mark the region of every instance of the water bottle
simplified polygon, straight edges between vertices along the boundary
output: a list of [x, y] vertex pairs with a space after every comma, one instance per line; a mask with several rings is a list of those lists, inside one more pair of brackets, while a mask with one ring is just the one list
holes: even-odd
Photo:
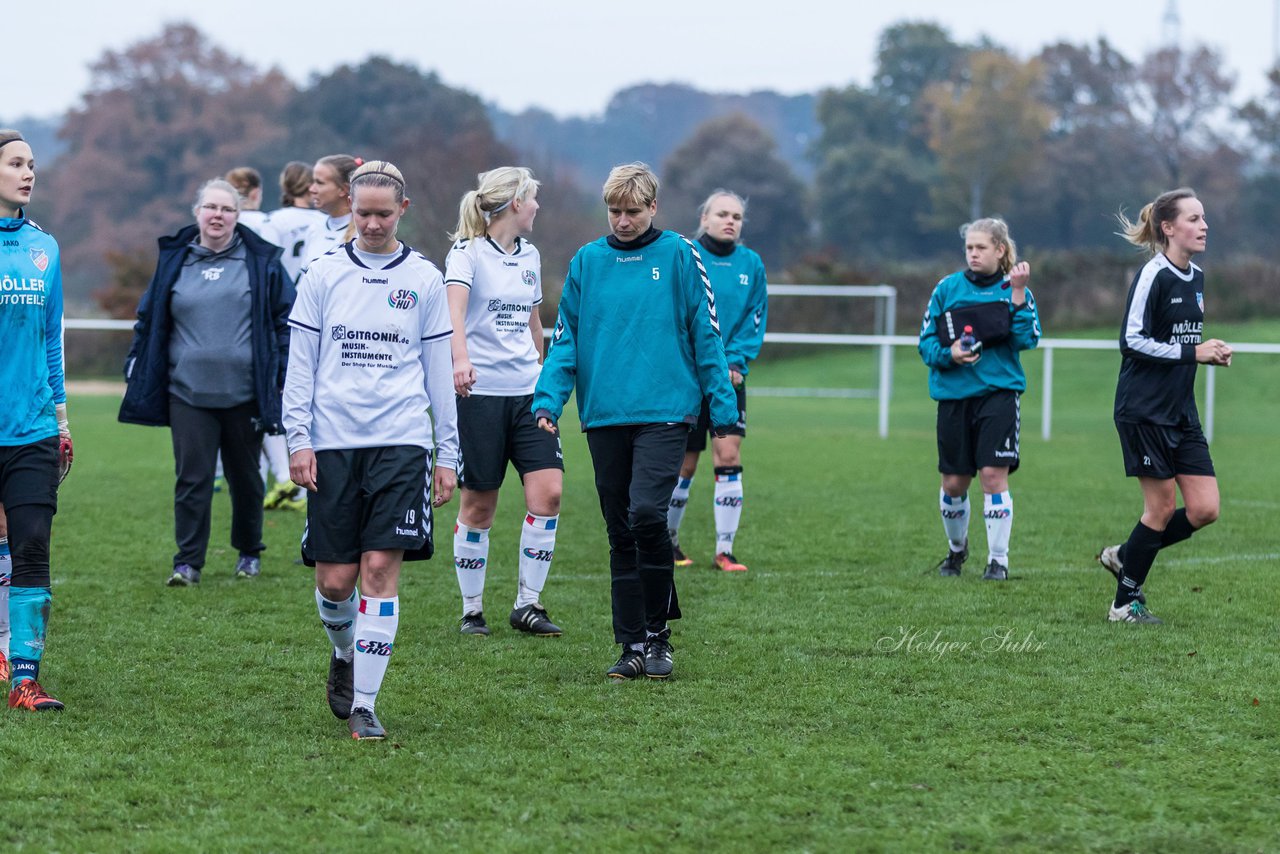
[[976, 343], [976, 340], [973, 331], [972, 326], [967, 325], [963, 327], [962, 334], [959, 339], [961, 351], [967, 353], [972, 351]]

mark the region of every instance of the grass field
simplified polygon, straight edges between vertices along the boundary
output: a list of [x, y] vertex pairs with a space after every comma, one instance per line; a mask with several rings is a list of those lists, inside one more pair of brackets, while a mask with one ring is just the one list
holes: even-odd
[[[1280, 849], [1277, 535], [1280, 401], [1276, 357], [1243, 357], [1219, 378], [1215, 455], [1223, 496], [1222, 521], [1159, 558], [1147, 585], [1148, 600], [1167, 625], [1153, 630], [1105, 623], [1113, 582], [1092, 560], [1099, 546], [1124, 539], [1141, 509], [1136, 484], [1123, 479], [1110, 411], [1117, 356], [1083, 351], [1057, 355], [1054, 439], [1039, 440], [1038, 355], [1026, 358], [1033, 388], [1024, 399], [1023, 468], [1011, 482], [1016, 508], [1010, 583], [980, 582], [985, 537], [979, 521], [970, 529], [976, 553], [960, 579], [939, 579], [932, 570], [946, 548], [938, 519], [932, 408], [914, 352], [900, 352], [890, 440], [876, 438], [875, 401], [753, 399], [746, 447], [746, 509], [737, 551], [752, 570], [730, 577], [706, 569], [713, 543], [709, 468], [697, 480], [681, 540], [700, 565], [678, 574], [686, 618], [675, 625], [676, 677], [667, 683], [610, 684], [602, 673], [616, 656], [609, 631], [607, 549], [582, 436], [566, 433], [566, 495], [555, 562], [543, 601], [566, 632], [560, 640], [520, 637], [501, 620], [514, 596], [519, 494], [508, 487], [494, 531], [486, 611], [499, 627], [488, 640], [458, 635], [459, 599], [448, 553], [405, 572], [397, 650], [377, 708], [391, 735], [387, 743], [353, 743], [324, 703], [326, 648], [306, 571], [292, 564], [301, 518], [269, 512], [263, 577], [251, 583], [232, 580], [226, 496], [217, 496], [210, 562], [198, 589], [164, 588], [173, 549], [168, 432], [115, 424], [113, 399], [78, 396], [71, 405], [78, 459], [54, 526], [55, 608], [43, 680], [69, 707], [61, 716], [0, 715], [0, 787], [6, 847], [21, 851], [307, 851], [356, 846], [373, 851], [1041, 851], [1255, 851]], [[871, 358], [860, 350], [761, 364], [751, 379], [760, 386], [865, 384]], [[1277, 327], [1259, 324], [1213, 334], [1258, 341], [1280, 339]], [[456, 502], [436, 522], [447, 531]]]

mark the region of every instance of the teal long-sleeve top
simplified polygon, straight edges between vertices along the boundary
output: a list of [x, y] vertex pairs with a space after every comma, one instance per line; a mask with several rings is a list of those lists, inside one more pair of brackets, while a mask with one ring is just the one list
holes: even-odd
[[652, 230], [626, 245], [606, 236], [581, 248], [571, 261], [561, 297], [551, 347], [535, 390], [531, 408], [535, 414], [558, 420], [568, 399], [576, 388], [580, 420], [583, 430], [617, 425], [679, 422], [696, 423], [703, 397], [710, 395], [712, 427], [729, 427], [737, 421], [736, 397], [730, 383], [712, 288], [695, 244], [675, 232]]
[[[1020, 361], [1020, 351], [1036, 348], [1042, 334], [1034, 298], [1029, 288], [1026, 292], [1026, 302], [1019, 306], [1012, 304], [1011, 290], [1002, 289], [1003, 275], [979, 276], [959, 271], [942, 279], [933, 291], [921, 326], [918, 349], [923, 361], [930, 369], [928, 385], [931, 398], [935, 400], [957, 400], [982, 396], [998, 390], [1026, 391], [1026, 377]], [[1005, 302], [1010, 313], [1010, 335], [998, 343], [983, 342], [982, 358], [969, 365], [959, 365], [952, 360], [950, 348], [938, 339], [935, 320], [947, 311], [992, 302]]]
[[58, 435], [55, 405], [66, 402], [62, 341], [63, 296], [59, 248], [55, 239], [19, 211], [17, 218], [0, 218], [0, 341], [4, 341], [4, 357], [0, 359], [0, 446], [26, 445]]

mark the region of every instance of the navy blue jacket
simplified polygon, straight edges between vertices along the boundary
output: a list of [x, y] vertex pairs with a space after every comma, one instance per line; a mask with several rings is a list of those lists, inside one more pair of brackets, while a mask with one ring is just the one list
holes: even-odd
[[[170, 299], [190, 244], [198, 237], [198, 227], [194, 224], [159, 240], [159, 257], [155, 273], [139, 304], [134, 340], [125, 363], [127, 389], [118, 415], [121, 422], [155, 426], [169, 426], [169, 339], [171, 330]], [[243, 225], [236, 224], [236, 233], [245, 245], [251, 294], [251, 331], [255, 396], [261, 428], [267, 433], [283, 433], [281, 394], [286, 370], [289, 335], [287, 320], [296, 294], [279, 260], [283, 249], [268, 242]]]

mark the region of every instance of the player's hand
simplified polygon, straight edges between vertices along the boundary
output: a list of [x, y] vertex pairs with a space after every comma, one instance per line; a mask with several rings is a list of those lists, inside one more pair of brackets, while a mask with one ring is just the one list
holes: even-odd
[[1227, 367], [1231, 365], [1232, 349], [1224, 342], [1218, 339], [1208, 339], [1195, 347], [1195, 358], [1198, 363]]
[[554, 435], [558, 435], [558, 429], [555, 423], [548, 418], [544, 417], [540, 417], [537, 422], [537, 426], [545, 431]]
[[316, 459], [313, 449], [305, 448], [290, 454], [290, 478], [295, 484], [311, 492], [318, 492]]
[[434, 466], [432, 500], [433, 507], [439, 507], [449, 502], [453, 496], [457, 485], [457, 474], [453, 468], [442, 466]]
[[981, 350], [964, 351], [961, 347], [959, 338], [951, 344], [951, 356], [954, 363], [961, 366], [966, 366], [977, 362], [981, 357]]
[[739, 387], [743, 384], [744, 379], [742, 374], [734, 368], [729, 368], [729, 375], [731, 384], [735, 389]]
[[1009, 281], [1012, 288], [1012, 299], [1015, 304], [1021, 304], [1025, 302], [1025, 290], [1031, 273], [1029, 264], [1024, 261], [1016, 264], [1009, 273]]
[[462, 397], [468, 397], [476, 381], [476, 375], [473, 365], [469, 360], [464, 358], [459, 360], [455, 359], [454, 363], [453, 380], [456, 393]]
[[71, 470], [74, 458], [73, 442], [69, 431], [64, 431], [59, 433], [59, 486], [65, 480]]

